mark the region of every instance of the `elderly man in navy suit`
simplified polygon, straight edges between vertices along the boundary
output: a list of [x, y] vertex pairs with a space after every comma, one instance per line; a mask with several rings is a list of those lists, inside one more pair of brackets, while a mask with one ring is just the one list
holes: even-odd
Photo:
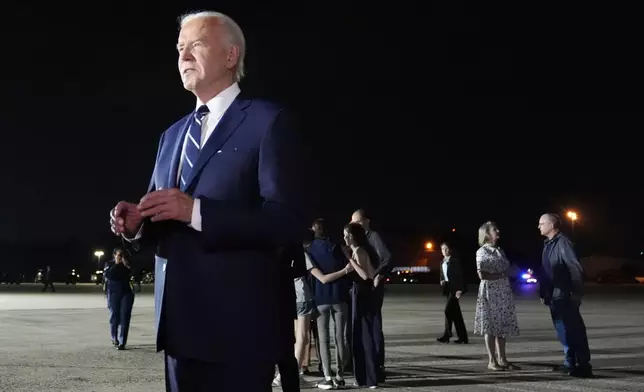
[[266, 101], [241, 99], [238, 83], [244, 74], [245, 39], [239, 26], [228, 16], [214, 12], [202, 12], [183, 16], [177, 45], [179, 70], [184, 87], [197, 97], [196, 109], [162, 133], [149, 190], [139, 203], [119, 202], [111, 212], [112, 231], [137, 245], [153, 244], [156, 248], [156, 287], [157, 349], [165, 352], [166, 390], [174, 392], [213, 391], [270, 392], [275, 364], [284, 357], [286, 347], [292, 353], [293, 326], [292, 317], [294, 304], [284, 300], [285, 292], [294, 290], [289, 268], [281, 261], [279, 249], [300, 244], [307, 218], [302, 214], [299, 150], [295, 129], [282, 108]]

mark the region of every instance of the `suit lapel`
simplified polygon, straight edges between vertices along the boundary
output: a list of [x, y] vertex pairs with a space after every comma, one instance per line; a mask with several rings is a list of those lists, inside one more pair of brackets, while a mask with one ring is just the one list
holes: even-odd
[[172, 188], [177, 186], [179, 161], [180, 161], [183, 145], [189, 122], [191, 115], [186, 116], [182, 125], [180, 126], [178, 131], [179, 135], [175, 139], [175, 144], [173, 147], [169, 173], [168, 178], [167, 188]]
[[219, 150], [235, 131], [247, 116], [244, 110], [250, 103], [250, 101], [237, 98], [233, 102], [222, 117], [203, 147], [187, 181], [186, 189], [190, 188], [195, 179], [213, 155]]

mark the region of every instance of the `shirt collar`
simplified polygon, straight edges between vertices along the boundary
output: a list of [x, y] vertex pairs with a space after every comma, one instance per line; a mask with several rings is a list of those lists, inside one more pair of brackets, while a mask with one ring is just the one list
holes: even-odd
[[[220, 117], [225, 112], [235, 99], [241, 91], [239, 86], [236, 82], [222, 91], [216, 96], [211, 99], [207, 102], [205, 104], [208, 107], [210, 114], [214, 114]], [[204, 103], [197, 99], [196, 109], [203, 105]]]

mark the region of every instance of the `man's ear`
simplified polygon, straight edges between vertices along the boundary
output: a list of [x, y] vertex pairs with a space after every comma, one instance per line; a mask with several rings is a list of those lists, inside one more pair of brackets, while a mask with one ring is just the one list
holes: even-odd
[[238, 65], [239, 59], [239, 47], [236, 45], [231, 45], [229, 50], [228, 52], [227, 61], [227, 65], [229, 69], [231, 69]]

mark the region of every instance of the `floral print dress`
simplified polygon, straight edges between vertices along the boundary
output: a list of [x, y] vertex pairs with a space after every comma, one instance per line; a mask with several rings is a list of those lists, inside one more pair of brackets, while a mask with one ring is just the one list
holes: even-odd
[[[489, 334], [496, 337], [505, 338], [519, 336], [519, 330], [512, 289], [508, 277], [495, 280], [482, 280], [479, 287], [474, 324], [474, 334], [479, 335]], [[510, 263], [505, 254], [500, 248], [487, 244], [479, 248], [476, 255], [477, 270], [493, 273], [503, 273], [509, 270]]]

